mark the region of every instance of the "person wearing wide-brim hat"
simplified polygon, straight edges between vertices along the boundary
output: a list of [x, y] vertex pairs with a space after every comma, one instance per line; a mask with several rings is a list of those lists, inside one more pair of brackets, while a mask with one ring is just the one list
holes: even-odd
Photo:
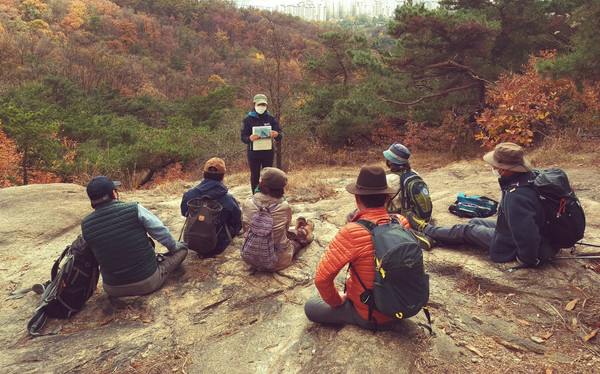
[[498, 218], [494, 219], [473, 218], [466, 223], [452, 226], [435, 226], [427, 223], [410, 214], [407, 217], [412, 228], [417, 230], [436, 241], [445, 245], [468, 244], [490, 252], [491, 261], [503, 263], [517, 260], [527, 266], [534, 265], [549, 259], [557, 253], [559, 248], [548, 240], [542, 229], [545, 223], [545, 213], [536, 193], [529, 182], [534, 179], [531, 163], [525, 158], [523, 148], [517, 144], [506, 142], [497, 145], [494, 150], [489, 152], [483, 156], [483, 160], [492, 167], [492, 172], [499, 182], [502, 192], [502, 198], [499, 205]]
[[[385, 207], [386, 202], [395, 191], [387, 185], [384, 169], [378, 166], [366, 166], [361, 169], [356, 181], [347, 185], [346, 190], [355, 196], [355, 200], [359, 211], [350, 222], [343, 226], [335, 236], [319, 263], [315, 274], [315, 285], [321, 296], [309, 299], [305, 306], [305, 312], [309, 320], [319, 323], [338, 324], [353, 324], [368, 329], [374, 329], [374, 324], [369, 317], [369, 307], [360, 301], [360, 296], [365, 290], [358, 279], [362, 280], [366, 288], [372, 289], [374, 276], [374, 249], [370, 232], [356, 221], [360, 219], [365, 219], [375, 223], [381, 220], [389, 220], [389, 215]], [[334, 281], [337, 275], [350, 262], [352, 270], [346, 283], [346, 292], [338, 291]], [[382, 330], [391, 328], [395, 321], [374, 309], [372, 317], [376, 320], [377, 329]], [[406, 218], [398, 216], [402, 224], [408, 226]]]
[[[272, 167], [274, 158], [274, 147], [273, 140], [280, 141], [282, 137], [282, 132], [279, 124], [276, 118], [267, 110], [268, 106], [268, 101], [266, 95], [262, 94], [256, 94], [253, 99], [253, 108], [242, 121], [241, 135], [241, 139], [247, 146], [247, 156], [250, 169], [251, 188], [253, 195], [258, 185], [260, 176], [260, 171], [265, 167]], [[267, 130], [258, 130], [266, 126]], [[266, 147], [264, 146], [266, 140]]]

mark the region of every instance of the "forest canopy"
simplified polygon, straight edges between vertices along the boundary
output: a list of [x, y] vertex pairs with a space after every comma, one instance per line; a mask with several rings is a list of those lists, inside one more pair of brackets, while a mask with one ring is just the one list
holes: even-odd
[[337, 23], [308, 22], [288, 15], [243, 8], [221, 1], [0, 0], [0, 186], [59, 181], [85, 181], [99, 173], [122, 179], [130, 186], [142, 186], [169, 171], [192, 172], [209, 157], [219, 156], [229, 160], [243, 159], [245, 149], [239, 138], [241, 120], [251, 108], [251, 96], [260, 92], [269, 96], [269, 111], [279, 119], [284, 133], [279, 162], [337, 163], [335, 156], [360, 147], [385, 146], [400, 140], [410, 147], [443, 151], [455, 156], [510, 140], [526, 146], [539, 144], [550, 136], [600, 136], [600, 57], [600, 0], [522, 0], [500, 1], [442, 0], [437, 10], [409, 4], [397, 7], [394, 19], [384, 21], [362, 17]]

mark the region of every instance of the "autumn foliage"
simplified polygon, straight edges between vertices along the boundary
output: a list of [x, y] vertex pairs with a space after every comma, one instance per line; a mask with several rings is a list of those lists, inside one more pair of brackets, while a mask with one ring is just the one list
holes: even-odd
[[21, 156], [16, 150], [16, 147], [13, 141], [6, 136], [2, 131], [2, 124], [0, 119], [0, 187], [6, 187], [16, 185], [18, 180], [19, 169], [18, 166], [20, 162]]
[[532, 56], [525, 66], [523, 74], [513, 73], [502, 75], [495, 87], [490, 87], [486, 94], [486, 108], [477, 121], [483, 132], [475, 136], [485, 146], [490, 149], [500, 142], [512, 142], [525, 146], [530, 146], [536, 138], [543, 138], [569, 126], [568, 119], [564, 116], [567, 102], [571, 104], [583, 98], [577, 91], [574, 82], [568, 79], [551, 80], [541, 76], [535, 68], [539, 59], [551, 59], [555, 57], [555, 52], [544, 52], [538, 57]]

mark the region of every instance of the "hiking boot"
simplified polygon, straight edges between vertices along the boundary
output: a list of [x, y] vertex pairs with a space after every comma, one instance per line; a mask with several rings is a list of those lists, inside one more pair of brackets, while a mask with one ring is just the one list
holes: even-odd
[[298, 229], [307, 225], [307, 221], [304, 217], [300, 216], [301, 217], [298, 217], [295, 224], [295, 228]]
[[411, 232], [417, 240], [418, 243], [420, 248], [426, 251], [428, 251], [438, 243], [434, 239], [422, 232], [421, 232], [411, 229]]
[[416, 230], [422, 233], [427, 225], [427, 221], [417, 218], [415, 214], [414, 213], [409, 211], [406, 216], [407, 219], [409, 223], [411, 229]]

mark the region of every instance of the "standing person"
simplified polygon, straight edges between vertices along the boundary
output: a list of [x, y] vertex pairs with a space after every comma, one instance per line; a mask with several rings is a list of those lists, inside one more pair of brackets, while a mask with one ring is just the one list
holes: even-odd
[[312, 242], [313, 236], [314, 223], [300, 216], [296, 221], [294, 228], [290, 229], [292, 222], [292, 210], [288, 202], [283, 197], [284, 189], [287, 184], [287, 175], [282, 171], [273, 167], [264, 167], [260, 174], [260, 182], [258, 186], [258, 192], [245, 200], [242, 209], [242, 223], [244, 231], [248, 231], [253, 216], [262, 207], [270, 208], [270, 214], [273, 220], [272, 234], [275, 241], [277, 252], [277, 263], [271, 268], [265, 269], [263, 264], [258, 263], [249, 265], [265, 270], [274, 271], [281, 270], [289, 266], [297, 253]]
[[223, 183], [226, 167], [224, 160], [217, 158], [211, 158], [205, 163], [203, 175], [204, 180], [199, 184], [185, 193], [182, 199], [180, 209], [183, 216], [188, 216], [188, 201], [197, 197], [208, 196], [218, 202], [222, 208], [220, 215], [220, 223], [218, 229], [217, 241], [215, 249], [211, 252], [204, 255], [208, 257], [217, 255], [223, 252], [230, 243], [232, 238], [238, 234], [242, 227], [241, 220], [241, 210], [235, 198], [229, 193], [227, 188]]
[[429, 224], [410, 213], [408, 217], [411, 228], [422, 232], [426, 235], [445, 245], [462, 244], [467, 244], [489, 251], [492, 262], [505, 262], [518, 261], [526, 265], [536, 265], [541, 261], [546, 261], [558, 252], [558, 247], [552, 244], [542, 233], [545, 222], [545, 213], [536, 193], [533, 188], [520, 186], [527, 186], [534, 176], [530, 162], [524, 158], [522, 147], [513, 143], [507, 142], [498, 144], [494, 149], [483, 156], [483, 160], [492, 166], [492, 172], [498, 179], [502, 193], [497, 220], [491, 219], [474, 218], [465, 223], [452, 226], [436, 226]]
[[253, 102], [254, 108], [242, 121], [241, 138], [242, 142], [247, 143], [247, 154], [251, 177], [251, 186], [253, 195], [259, 182], [261, 168], [273, 166], [274, 152], [272, 141], [270, 149], [260, 150], [254, 150], [253, 143], [257, 140], [261, 138], [261, 135], [253, 133], [253, 127], [262, 126], [271, 126], [270, 138], [280, 142], [282, 135], [280, 126], [275, 117], [271, 115], [267, 109], [268, 105], [267, 98], [264, 94], [258, 94], [254, 96]]
[[395, 193], [386, 206], [389, 213], [399, 213], [406, 217], [409, 211], [415, 214], [417, 218], [422, 219], [428, 222], [431, 218], [432, 210], [432, 203], [428, 187], [419, 175], [411, 167], [409, 160], [411, 154], [408, 148], [400, 143], [393, 143], [388, 150], [383, 151], [387, 166], [392, 173], [387, 175], [387, 181], [390, 186], [395, 189]]
[[[308, 300], [305, 306], [305, 313], [309, 320], [320, 323], [339, 324], [354, 324], [366, 329], [374, 329], [374, 322], [369, 321], [369, 306], [363, 303], [360, 298], [365, 289], [373, 289], [373, 280], [375, 275], [374, 258], [374, 247], [371, 234], [367, 229], [355, 221], [365, 219], [376, 223], [381, 220], [389, 220], [390, 218], [385, 206], [391, 195], [397, 191], [392, 188], [388, 187], [384, 169], [378, 166], [368, 166], [362, 168], [355, 183], [351, 183], [346, 186], [346, 190], [354, 195], [359, 212], [353, 217], [352, 221], [343, 226], [336, 235], [325, 252], [317, 267], [315, 278], [315, 285], [321, 296]], [[373, 317], [379, 330], [389, 329], [395, 323], [392, 319], [374, 309]], [[348, 263], [350, 266], [349, 277], [346, 282], [346, 287], [344, 292], [337, 290], [334, 282], [337, 275]], [[399, 217], [402, 224], [407, 227], [408, 223], [404, 217]], [[364, 284], [364, 289], [360, 282], [359, 278]]]
[[[90, 246], [95, 257], [99, 264], [103, 280], [103, 287], [107, 294], [114, 297], [144, 295], [154, 292], [162, 287], [168, 275], [185, 260], [188, 250], [184, 243], [176, 241], [160, 219], [136, 202], [125, 203], [118, 200], [117, 186], [121, 184], [102, 175], [91, 180], [87, 186], [87, 193], [94, 211], [82, 220], [82, 237]], [[156, 256], [153, 241], [147, 236], [149, 235], [168, 249], [168, 254]]]

